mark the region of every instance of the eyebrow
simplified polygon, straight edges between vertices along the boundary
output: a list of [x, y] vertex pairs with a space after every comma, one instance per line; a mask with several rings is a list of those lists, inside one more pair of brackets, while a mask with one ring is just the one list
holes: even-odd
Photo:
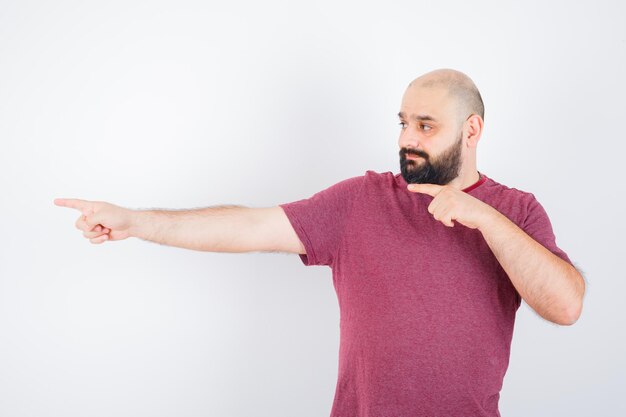
[[[437, 122], [437, 120], [432, 117], [432, 116], [424, 114], [419, 114], [414, 116], [414, 118], [418, 121], [430, 121]], [[399, 111], [398, 116], [401, 118], [405, 119], [406, 117], [404, 113]]]

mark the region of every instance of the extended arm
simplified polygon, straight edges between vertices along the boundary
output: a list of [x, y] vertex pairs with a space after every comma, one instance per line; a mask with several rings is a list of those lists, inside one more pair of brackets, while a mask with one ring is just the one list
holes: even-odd
[[233, 205], [226, 205], [186, 210], [135, 210], [118, 206], [107, 202], [58, 198], [53, 201], [55, 205], [79, 210], [82, 214], [77, 220], [75, 225], [91, 243], [100, 244], [105, 241], [116, 241], [134, 237], [166, 245], [201, 251], [226, 252], [246, 252], [255, 251], [284, 252], [306, 254], [305, 249], [283, 209], [279, 206], [264, 208], [251, 208]]
[[260, 251], [304, 253], [304, 249], [284, 212], [280, 207], [254, 208], [232, 205], [224, 205], [190, 210], [134, 210], [129, 235], [161, 244], [202, 251], [221, 252], [241, 252]]

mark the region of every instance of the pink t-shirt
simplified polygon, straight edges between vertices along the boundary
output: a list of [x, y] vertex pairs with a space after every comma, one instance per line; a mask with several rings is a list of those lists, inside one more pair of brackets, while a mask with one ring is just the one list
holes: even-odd
[[[503, 380], [508, 365], [515, 315], [522, 299], [478, 230], [468, 228], [456, 222], [454, 227], [448, 227], [433, 218], [426, 208], [434, 197], [408, 191], [406, 182], [401, 174], [379, 173], [369, 170], [364, 175], [346, 179], [305, 199], [281, 205], [306, 250], [306, 255], [299, 255], [304, 265], [325, 265], [330, 266], [340, 309], [340, 340], [338, 377], [331, 417], [434, 417], [499, 416], [498, 403]], [[549, 218], [533, 194], [507, 187], [480, 173], [482, 178], [464, 191], [497, 209], [537, 241], [561, 258], [571, 263], [566, 253], [557, 247]]]

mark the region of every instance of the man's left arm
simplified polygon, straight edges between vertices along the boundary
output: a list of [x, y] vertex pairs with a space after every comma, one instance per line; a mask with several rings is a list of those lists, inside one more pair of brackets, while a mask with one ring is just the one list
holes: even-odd
[[488, 245], [507, 274], [520, 295], [539, 315], [548, 320], [561, 325], [572, 325], [577, 321], [581, 313], [585, 285], [583, 277], [575, 267], [555, 254], [535, 240], [504, 215], [492, 208], [478, 227]]
[[465, 226], [480, 230], [485, 240], [521, 297], [542, 317], [552, 322], [562, 325], [570, 325], [575, 323], [581, 314], [585, 285], [583, 277], [575, 267], [555, 254], [537, 241], [496, 209], [476, 198], [462, 191], [449, 186], [430, 184], [413, 184], [408, 186], [409, 191], [427, 194], [434, 198], [427, 209], [435, 219], [450, 227], [454, 227], [453, 219]]

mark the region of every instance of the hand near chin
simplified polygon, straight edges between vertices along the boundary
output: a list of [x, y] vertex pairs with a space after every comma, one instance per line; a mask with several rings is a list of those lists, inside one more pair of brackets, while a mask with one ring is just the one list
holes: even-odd
[[434, 198], [428, 207], [428, 211], [437, 220], [449, 227], [454, 227], [453, 220], [458, 222], [469, 228], [476, 229], [481, 227], [494, 213], [495, 209], [482, 201], [461, 190], [455, 188], [449, 185], [423, 184], [409, 184], [407, 189], [412, 192], [427, 194]]

